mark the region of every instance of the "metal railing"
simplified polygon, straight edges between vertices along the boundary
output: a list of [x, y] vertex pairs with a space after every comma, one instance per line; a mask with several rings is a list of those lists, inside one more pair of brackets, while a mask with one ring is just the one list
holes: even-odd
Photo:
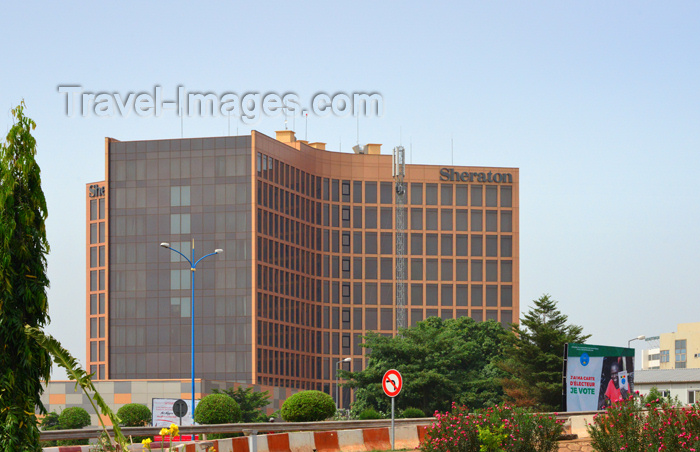
[[[207, 425], [183, 426], [179, 427], [179, 434], [184, 435], [199, 434], [242, 433], [249, 435], [272, 433], [308, 431], [324, 431], [390, 427], [392, 422], [389, 418], [379, 420], [347, 421], [301, 422], [244, 423]], [[90, 427], [81, 429], [41, 431], [41, 441], [76, 439], [92, 439], [100, 437], [103, 428]], [[122, 427], [121, 431], [126, 437], [133, 436], [152, 436], [159, 435], [162, 427]], [[416, 419], [396, 419], [396, 426], [407, 425], [430, 425], [435, 418], [418, 418]], [[109, 426], [107, 430], [112, 434], [113, 429]]]

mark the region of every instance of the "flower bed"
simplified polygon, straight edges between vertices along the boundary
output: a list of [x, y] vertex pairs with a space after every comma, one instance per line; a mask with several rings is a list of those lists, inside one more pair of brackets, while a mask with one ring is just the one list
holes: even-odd
[[640, 398], [632, 396], [628, 399], [614, 404], [603, 414], [595, 415], [593, 424], [587, 427], [595, 450], [600, 452], [625, 451], [664, 451], [668, 452], [683, 451], [700, 451], [700, 408], [697, 404], [690, 407], [678, 408], [666, 403], [659, 403], [645, 404]]
[[553, 452], [558, 450], [558, 439], [563, 431], [562, 421], [558, 421], [553, 415], [536, 413], [520, 408], [504, 405], [470, 413], [466, 407], [453, 404], [452, 411], [444, 413], [435, 413], [436, 420], [427, 430], [425, 439], [420, 446], [420, 450], [424, 452], [543, 452]]

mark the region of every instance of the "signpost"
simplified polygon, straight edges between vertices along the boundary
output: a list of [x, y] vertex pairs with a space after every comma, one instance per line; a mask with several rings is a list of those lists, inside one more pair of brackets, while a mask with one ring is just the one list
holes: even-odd
[[173, 412], [179, 419], [179, 425], [182, 426], [182, 418], [186, 415], [188, 411], [188, 407], [186, 403], [181, 399], [179, 399], [173, 403]]
[[394, 369], [389, 369], [384, 375], [382, 382], [382, 386], [385, 394], [391, 398], [391, 446], [394, 450], [395, 442], [395, 398], [400, 392], [402, 388], [402, 378], [400, 373]]

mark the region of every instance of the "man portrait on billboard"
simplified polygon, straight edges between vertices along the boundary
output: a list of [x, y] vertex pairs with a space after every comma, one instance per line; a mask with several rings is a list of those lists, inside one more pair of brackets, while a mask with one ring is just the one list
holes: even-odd
[[[598, 408], [599, 410], [604, 409], [616, 402], [621, 401], [629, 397], [631, 385], [632, 372], [622, 371], [621, 368], [623, 367], [631, 368], [631, 363], [620, 363], [621, 358], [615, 357], [605, 357], [603, 367], [603, 375], [601, 375], [601, 395]], [[626, 366], [623, 364], [629, 364]]]

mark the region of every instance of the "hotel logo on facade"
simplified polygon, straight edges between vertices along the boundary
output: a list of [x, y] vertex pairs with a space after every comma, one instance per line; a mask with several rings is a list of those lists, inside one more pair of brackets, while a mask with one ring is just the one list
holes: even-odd
[[456, 171], [452, 168], [441, 168], [440, 173], [440, 180], [445, 181], [470, 182], [491, 183], [513, 183], [512, 175], [509, 173], [494, 173], [490, 171], [486, 173], [482, 172], [460, 172]]

